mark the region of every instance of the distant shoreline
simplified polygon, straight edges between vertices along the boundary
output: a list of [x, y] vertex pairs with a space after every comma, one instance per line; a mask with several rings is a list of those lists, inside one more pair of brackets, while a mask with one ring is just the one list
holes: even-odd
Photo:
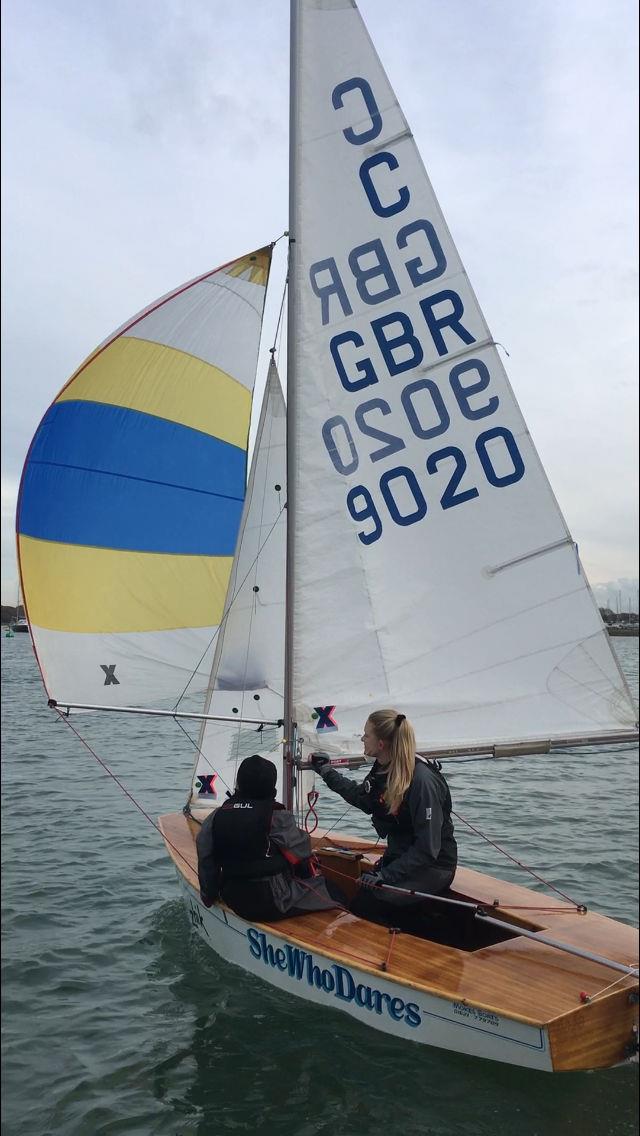
[[[607, 627], [608, 634], [612, 637], [639, 637], [639, 629], [637, 626], [633, 628], [615, 627]], [[11, 626], [11, 622], [2, 625], [2, 630], [8, 630]]]
[[[608, 623], [605, 616], [604, 623], [610, 637], [638, 637], [640, 628], [637, 622], [633, 622], [630, 626], [623, 624], [618, 624]], [[2, 605], [1, 618], [1, 622], [2, 630], [9, 628], [20, 618], [25, 618], [25, 613], [21, 604], [17, 609], [7, 605]], [[605, 615], [611, 618], [613, 613], [607, 610]], [[637, 615], [633, 614], [632, 619], [637, 620]], [[600, 609], [601, 615], [604, 609]]]

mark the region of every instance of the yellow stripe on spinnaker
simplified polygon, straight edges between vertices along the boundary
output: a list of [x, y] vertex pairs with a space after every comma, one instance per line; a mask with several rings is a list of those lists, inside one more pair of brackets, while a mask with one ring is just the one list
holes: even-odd
[[115, 405], [161, 417], [201, 431], [246, 450], [251, 408], [251, 392], [225, 372], [193, 356], [173, 348], [133, 337], [121, 336], [93, 357], [72, 379], [56, 401], [81, 400]]
[[211, 557], [124, 551], [57, 543], [21, 536], [19, 540], [20, 562], [30, 621], [37, 626], [59, 631], [95, 633], [149, 631], [216, 626], [220, 623], [233, 557]]

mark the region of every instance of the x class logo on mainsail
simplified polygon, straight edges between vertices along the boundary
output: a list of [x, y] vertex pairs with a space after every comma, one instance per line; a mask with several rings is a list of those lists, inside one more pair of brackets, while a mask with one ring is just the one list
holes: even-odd
[[333, 717], [335, 706], [331, 705], [323, 707], [314, 707], [315, 715], [318, 719], [316, 726], [316, 730], [337, 730], [338, 726]]
[[115, 674], [115, 664], [111, 665], [100, 664], [101, 669], [105, 672], [105, 676], [104, 686], [113, 685], [119, 685], [120, 683]]
[[209, 775], [199, 774], [197, 776], [197, 788], [198, 796], [210, 796], [217, 797], [217, 791], [215, 787], [215, 782], [218, 775], [214, 773]]

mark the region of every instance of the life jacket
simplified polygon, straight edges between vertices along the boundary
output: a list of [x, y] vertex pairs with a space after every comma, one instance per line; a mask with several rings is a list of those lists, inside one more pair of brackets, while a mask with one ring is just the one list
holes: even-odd
[[265, 878], [287, 870], [287, 862], [278, 849], [272, 847], [269, 836], [273, 811], [283, 806], [272, 800], [250, 800], [234, 794], [215, 811], [211, 829], [213, 858], [223, 878]]

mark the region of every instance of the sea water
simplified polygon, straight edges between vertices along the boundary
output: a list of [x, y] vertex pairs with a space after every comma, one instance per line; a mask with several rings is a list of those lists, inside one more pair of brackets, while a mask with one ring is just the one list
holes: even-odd
[[[191, 933], [174, 872], [159, 835], [72, 732], [48, 709], [28, 636], [2, 637], [3, 729], [2, 768], [3, 877], [3, 1136], [177, 1136], [239, 1133], [290, 1136], [622, 1136], [636, 1131], [637, 1066], [587, 1074], [542, 1074], [402, 1042], [363, 1027], [346, 1016], [282, 993], [222, 961]], [[631, 746], [445, 767], [458, 814], [575, 899], [622, 921], [637, 923], [638, 753]], [[81, 718], [82, 734], [151, 817], [180, 808], [186, 799], [194, 751], [176, 723], [98, 714]], [[461, 862], [527, 885], [529, 878], [459, 821], [456, 826]], [[638, 638], [612, 640], [631, 685], [638, 689]], [[319, 807], [322, 824], [340, 822], [346, 805], [324, 790]], [[350, 809], [338, 826], [369, 833], [368, 820]]]

